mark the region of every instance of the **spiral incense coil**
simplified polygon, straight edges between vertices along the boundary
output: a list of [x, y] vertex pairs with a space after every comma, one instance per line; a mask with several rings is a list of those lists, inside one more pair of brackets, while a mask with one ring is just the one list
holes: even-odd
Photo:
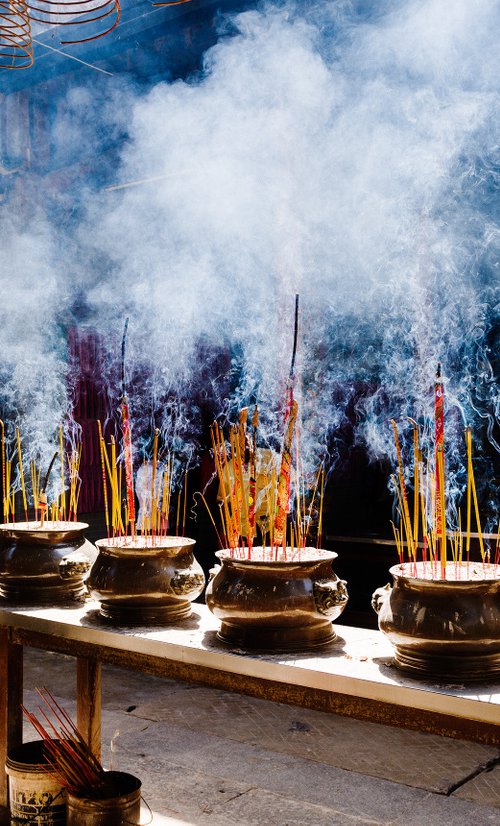
[[[121, 14], [120, 0], [27, 0], [27, 6], [31, 20], [48, 25], [69, 26], [89, 25], [96, 24], [97, 31], [90, 36], [68, 40], [62, 40], [61, 45], [69, 45], [93, 41], [108, 34], [116, 28], [120, 20]], [[101, 26], [107, 27], [102, 31]], [[111, 16], [113, 20], [108, 20]]]
[[12, 0], [8, 2], [0, 1], [0, 68], [15, 69], [22, 69], [29, 68], [33, 63], [33, 51], [29, 13], [25, 0]]

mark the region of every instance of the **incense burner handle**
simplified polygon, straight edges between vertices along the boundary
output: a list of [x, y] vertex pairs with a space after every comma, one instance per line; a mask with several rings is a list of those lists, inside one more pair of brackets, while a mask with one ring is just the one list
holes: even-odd
[[375, 590], [372, 596], [371, 603], [372, 607], [378, 615], [382, 608], [385, 603], [390, 597], [392, 590], [391, 584], [387, 583], [386, 585]]
[[338, 579], [318, 580], [313, 582], [313, 590], [316, 607], [319, 613], [325, 616], [330, 617], [338, 616], [348, 599], [348, 594], [346, 586], [346, 581]]
[[221, 570], [222, 566], [217, 564], [209, 570], [209, 575], [208, 584], [212, 583], [212, 582], [215, 577], [219, 572]]
[[176, 570], [171, 580], [170, 585], [174, 593], [178, 596], [184, 596], [186, 597], [194, 592], [198, 592], [201, 593], [205, 585], [205, 578], [200, 568], [200, 571], [181, 571]]
[[59, 563], [59, 573], [62, 579], [70, 579], [76, 577], [85, 577], [89, 572], [93, 562], [82, 552], [76, 552], [67, 555], [62, 558]]

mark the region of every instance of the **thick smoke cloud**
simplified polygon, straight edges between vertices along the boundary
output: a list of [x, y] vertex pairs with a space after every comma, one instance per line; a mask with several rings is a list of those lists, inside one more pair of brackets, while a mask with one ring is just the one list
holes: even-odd
[[59, 427], [61, 423], [69, 437], [73, 430], [68, 421], [70, 410], [66, 340], [62, 322], [68, 310], [68, 285], [64, 283], [58, 268], [56, 249], [51, 230], [43, 219], [34, 220], [35, 229], [24, 227], [17, 220], [5, 218], [0, 227], [2, 258], [0, 266], [1, 299], [0, 304], [0, 350], [1, 354], [0, 379], [2, 408], [7, 446], [7, 458], [14, 452], [15, 427], [19, 425], [26, 464], [25, 473], [29, 475], [29, 461], [35, 459], [44, 473], [57, 445]]
[[[223, 23], [218, 44], [206, 54], [203, 72], [183, 81], [159, 83], [146, 93], [111, 84], [105, 123], [123, 124], [123, 112], [131, 113], [112, 188], [87, 193], [84, 218], [76, 237], [90, 321], [118, 346], [125, 316], [131, 316], [126, 369], [137, 390], [134, 413], [142, 433], [167, 400], [171, 403], [160, 423], [169, 438], [188, 445], [197, 435], [197, 412], [208, 394], [215, 411], [232, 415], [240, 404], [260, 402], [263, 433], [272, 443], [279, 441], [284, 391], [291, 357], [294, 293], [301, 295], [301, 331], [297, 368], [305, 465], [314, 467], [344, 419], [347, 401], [356, 400], [356, 434], [374, 457], [394, 457], [390, 416], [405, 426], [407, 415], [419, 421], [429, 442], [434, 374], [441, 361], [448, 397], [447, 435], [450, 451], [450, 492], [461, 487], [462, 428], [467, 421], [494, 442], [499, 399], [491, 358], [498, 322], [498, 210], [495, 200], [498, 184], [498, 29], [500, 14], [497, 2], [470, 3], [466, 0], [389, 0], [375, 4], [332, 2], [267, 5]], [[72, 93], [73, 130], [80, 110], [88, 130], [88, 97]], [[231, 364], [206, 372], [203, 359], [227, 353]], [[96, 106], [96, 135], [104, 121]]]

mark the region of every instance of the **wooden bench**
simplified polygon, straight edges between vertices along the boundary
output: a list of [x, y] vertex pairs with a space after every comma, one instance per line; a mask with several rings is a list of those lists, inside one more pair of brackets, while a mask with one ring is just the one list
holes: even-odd
[[[337, 625], [337, 641], [320, 651], [306, 654], [253, 654], [225, 647], [216, 637], [218, 623], [205, 606], [194, 604], [192, 618], [170, 628], [116, 628], [101, 620], [96, 603], [88, 603], [67, 608], [0, 608], [0, 761], [4, 766], [7, 753], [22, 742], [23, 646], [29, 646], [76, 657], [77, 679], [77, 724], [97, 756], [101, 749], [101, 664], [107, 663], [162, 676], [244, 693], [268, 699], [393, 725], [496, 745], [500, 744], [500, 683], [471, 686], [437, 685], [415, 680], [400, 673], [392, 664], [392, 648], [380, 632]], [[7, 778], [0, 770], [0, 806], [7, 806]]]

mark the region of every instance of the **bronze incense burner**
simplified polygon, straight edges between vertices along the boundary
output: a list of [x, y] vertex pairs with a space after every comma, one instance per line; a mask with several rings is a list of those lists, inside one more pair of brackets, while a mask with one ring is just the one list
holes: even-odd
[[86, 593], [85, 581], [96, 555], [96, 548], [84, 537], [84, 531], [89, 527], [86, 523], [66, 521], [46, 521], [42, 527], [40, 521], [0, 524], [0, 598], [9, 602], [28, 605], [47, 604], [58, 604], [83, 598]]
[[136, 625], [153, 623], [172, 624], [189, 617], [192, 611], [191, 602], [202, 593], [205, 583], [204, 572], [192, 553], [195, 540], [183, 537], [166, 536], [162, 537], [130, 537], [98, 540], [96, 544], [99, 552], [89, 577], [88, 586], [91, 596], [100, 602], [100, 614], [104, 618], [120, 624]]
[[337, 557], [336, 553], [309, 547], [299, 549], [280, 549], [255, 547], [249, 552], [247, 548], [232, 553], [226, 549], [216, 554], [222, 564], [212, 570], [206, 593], [206, 602], [213, 614], [222, 621], [218, 636], [220, 640], [233, 646], [255, 650], [274, 651], [286, 651], [305, 650], [326, 645], [337, 637], [331, 622], [341, 614], [348, 600], [346, 584], [334, 574], [331, 562]]
[[439, 566], [434, 573], [431, 562], [397, 564], [390, 569], [395, 585], [377, 589], [373, 594], [372, 605], [378, 614], [380, 630], [387, 635], [395, 648], [395, 664], [405, 672], [450, 682], [476, 681], [497, 678], [500, 674], [500, 567], [481, 563], [446, 563], [446, 579], [439, 579]]

